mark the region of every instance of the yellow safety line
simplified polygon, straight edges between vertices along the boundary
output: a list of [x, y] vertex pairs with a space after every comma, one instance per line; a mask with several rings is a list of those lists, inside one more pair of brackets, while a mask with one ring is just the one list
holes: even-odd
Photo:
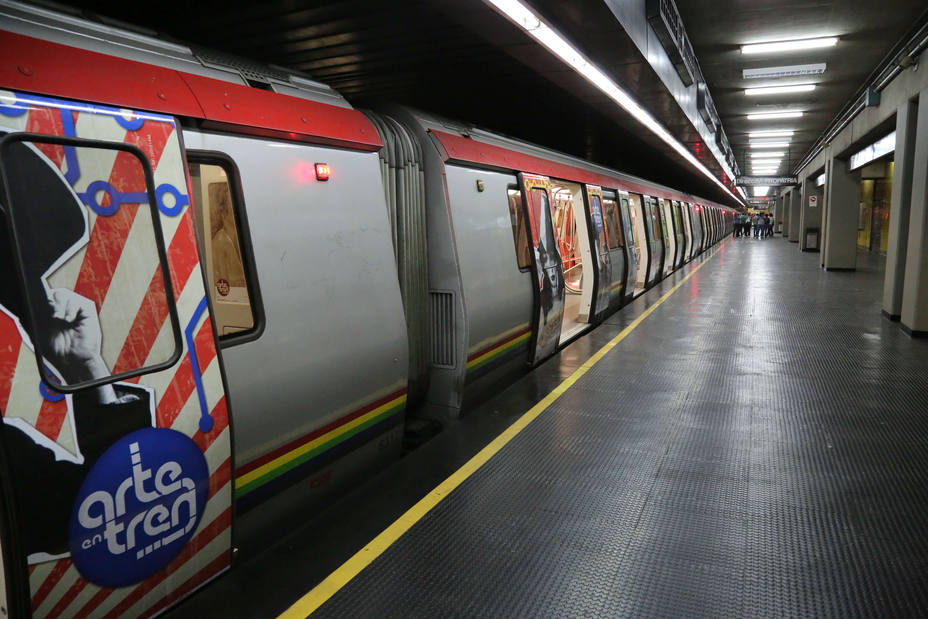
[[317, 609], [379, 556], [426, 514], [506, 445], [627, 336], [719, 251], [719, 247], [609, 342], [600, 349], [552, 391], [455, 472], [408, 510], [369, 543], [280, 615], [278, 619], [303, 619]]

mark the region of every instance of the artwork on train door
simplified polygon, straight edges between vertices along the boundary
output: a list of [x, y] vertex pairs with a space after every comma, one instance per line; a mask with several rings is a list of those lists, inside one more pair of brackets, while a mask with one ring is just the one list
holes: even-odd
[[555, 237], [552, 216], [549, 180], [545, 177], [524, 174], [520, 174], [520, 183], [525, 197], [524, 202], [531, 238], [533, 270], [537, 284], [535, 288], [535, 310], [533, 318], [533, 344], [529, 362], [533, 365], [554, 353], [557, 349], [563, 316], [565, 299], [565, 288], [562, 262]]
[[0, 169], [3, 187], [0, 220], [0, 434], [16, 502], [16, 539], [28, 568], [27, 604], [35, 617], [155, 614], [228, 567], [231, 559], [231, 435], [217, 349], [198, 258], [179, 131], [171, 117], [0, 91]]
[[608, 310], [610, 303], [610, 286], [612, 282], [612, 276], [606, 227], [603, 212], [603, 195], [601, 186], [586, 185], [586, 194], [592, 226], [593, 252], [596, 258], [598, 268], [597, 277], [596, 301], [594, 310], [597, 317], [601, 316]]

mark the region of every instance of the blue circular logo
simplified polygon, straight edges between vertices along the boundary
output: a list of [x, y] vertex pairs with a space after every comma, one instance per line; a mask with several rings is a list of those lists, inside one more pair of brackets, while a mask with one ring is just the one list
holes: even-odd
[[169, 563], [189, 541], [201, 519], [208, 495], [209, 473], [203, 453], [189, 437], [175, 430], [159, 428], [144, 428], [126, 435], [111, 446], [95, 464], [81, 486], [69, 522], [69, 544], [73, 561], [79, 572], [91, 582], [104, 587], [121, 587], [142, 581]]

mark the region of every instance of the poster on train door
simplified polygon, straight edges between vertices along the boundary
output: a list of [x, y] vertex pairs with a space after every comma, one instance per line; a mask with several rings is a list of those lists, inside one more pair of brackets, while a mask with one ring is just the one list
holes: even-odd
[[608, 310], [610, 303], [610, 288], [612, 281], [612, 276], [607, 235], [607, 227], [604, 219], [602, 187], [586, 184], [586, 194], [592, 226], [591, 235], [593, 242], [593, 251], [597, 265], [597, 275], [596, 282], [597, 286], [594, 312], [597, 317], [601, 316]]
[[532, 348], [530, 363], [534, 365], [555, 352], [558, 344], [565, 303], [565, 290], [563, 266], [554, 231], [552, 216], [549, 180], [545, 177], [524, 174], [520, 174], [520, 183], [525, 196], [524, 200], [531, 238], [533, 272], [536, 284], [534, 292], [535, 302]]
[[200, 267], [179, 130], [171, 117], [0, 90], [0, 167], [3, 189], [0, 218], [0, 434], [15, 498], [16, 536], [29, 581], [22, 589], [34, 617], [136, 616], [156, 614], [231, 565], [232, 469], [229, 419], [212, 323]]

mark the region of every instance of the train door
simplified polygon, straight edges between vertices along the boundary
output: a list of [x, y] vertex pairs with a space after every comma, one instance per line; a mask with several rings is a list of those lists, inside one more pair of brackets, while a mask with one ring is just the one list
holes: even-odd
[[644, 196], [645, 211], [647, 215], [645, 219], [651, 248], [651, 260], [648, 277], [648, 286], [652, 285], [661, 279], [664, 259], [663, 228], [661, 221], [660, 213], [656, 199], [649, 196]]
[[674, 261], [674, 268], [679, 269], [683, 264], [685, 244], [685, 232], [682, 215], [681, 204], [677, 201], [673, 201], [672, 210], [676, 243], [676, 249]]
[[635, 275], [634, 294], [636, 296], [646, 290], [652, 257], [650, 237], [648, 233], [647, 219], [644, 208], [644, 201], [639, 194], [628, 194], [630, 219], [632, 223], [636, 245], [636, 260], [638, 267]]
[[676, 242], [676, 234], [671, 212], [671, 201], [666, 199], [660, 198], [659, 203], [665, 252], [663, 271], [664, 276], [669, 275], [675, 269]]
[[697, 205], [696, 209], [699, 216], [702, 232], [701, 238], [700, 253], [704, 252], [709, 245], [711, 234], [711, 230], [709, 226], [708, 213], [707, 208], [701, 205]]
[[592, 245], [584, 209], [585, 205], [582, 188], [579, 184], [556, 180], [550, 180], [551, 202], [551, 213], [554, 233], [562, 263], [565, 290], [564, 309], [560, 332], [559, 341], [563, 342], [587, 329], [591, 321], [596, 279], [596, 268], [593, 261]]
[[0, 142], [0, 170], [3, 179], [0, 242], [0, 406], [7, 478], [14, 489], [15, 538], [24, 582], [7, 582], [7, 591], [23, 592], [21, 602], [34, 616], [145, 615], [157, 613], [229, 567], [231, 559], [232, 471], [231, 437], [222, 372], [199, 260], [179, 130], [172, 117], [8, 92], [0, 117], [6, 135]]
[[627, 192], [620, 192], [620, 206], [621, 224], [624, 235], [625, 244], [626, 270], [624, 281], [624, 301], [629, 301], [635, 296], [635, 284], [639, 269], [640, 261], [640, 250], [635, 237], [634, 225], [631, 218], [630, 197]]
[[609, 283], [609, 302], [611, 307], [617, 307], [621, 304], [625, 287], [626, 260], [624, 247], [627, 241], [623, 228], [615, 193], [609, 192], [604, 194], [603, 200], [605, 220], [607, 225], [610, 261], [612, 266], [611, 279]]
[[592, 241], [595, 270], [595, 306], [592, 311], [594, 318], [598, 321], [605, 317], [610, 305], [610, 284], [612, 280], [612, 267], [609, 249], [609, 237], [607, 231], [607, 224], [604, 217], [603, 200], [603, 192], [601, 187], [592, 185], [585, 185], [585, 194], [586, 212], [589, 216], [587, 220], [587, 228]]
[[690, 260], [694, 259], [701, 252], [702, 238], [702, 227], [698, 204], [692, 203], [691, 202], [689, 210], [691, 224], [693, 231], [693, 245]]
[[564, 311], [565, 295], [564, 272], [552, 221], [551, 188], [549, 178], [520, 173], [519, 180], [522, 191], [525, 216], [530, 223], [532, 270], [536, 284], [533, 288], [535, 300], [531, 349], [529, 359], [531, 365], [535, 365], [555, 352], [558, 345]]
[[693, 243], [693, 230], [690, 215], [690, 207], [689, 203], [684, 202], [680, 204], [681, 210], [681, 217], [683, 222], [684, 234], [684, 250], [681, 264], [688, 262], [691, 258]]

